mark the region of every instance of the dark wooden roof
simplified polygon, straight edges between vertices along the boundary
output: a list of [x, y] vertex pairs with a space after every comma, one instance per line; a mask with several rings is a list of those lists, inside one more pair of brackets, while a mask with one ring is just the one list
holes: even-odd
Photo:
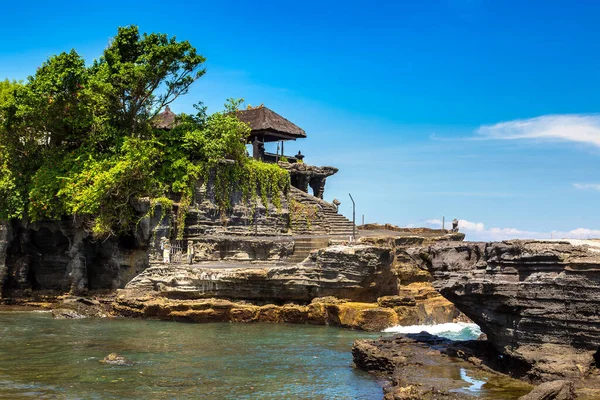
[[168, 130], [172, 129], [175, 125], [176, 114], [171, 111], [169, 106], [167, 105], [162, 113], [157, 114], [152, 120], [151, 123], [154, 128]]
[[[236, 116], [243, 122], [247, 123], [251, 129], [251, 136], [265, 135], [269, 136], [275, 140], [289, 139], [294, 140], [298, 138], [306, 138], [306, 134], [304, 130], [268, 108], [263, 106], [258, 107], [245, 110], [240, 110], [236, 112]], [[270, 140], [265, 137], [265, 141], [272, 141]]]

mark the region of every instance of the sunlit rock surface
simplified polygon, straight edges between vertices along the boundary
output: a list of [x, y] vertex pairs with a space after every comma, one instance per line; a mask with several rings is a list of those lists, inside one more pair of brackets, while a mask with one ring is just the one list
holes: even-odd
[[600, 241], [521, 241], [482, 243], [438, 243], [414, 252], [433, 277], [433, 286], [479, 326], [499, 351], [529, 365], [528, 376], [533, 379], [548, 380], [564, 377], [571, 378], [583, 378], [594, 372], [599, 359], [597, 354], [600, 344]]

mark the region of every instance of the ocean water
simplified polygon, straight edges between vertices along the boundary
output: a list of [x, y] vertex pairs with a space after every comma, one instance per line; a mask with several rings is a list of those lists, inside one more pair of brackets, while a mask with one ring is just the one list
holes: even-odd
[[428, 325], [394, 326], [384, 330], [387, 333], [397, 333], [410, 334], [419, 333], [424, 331], [428, 333], [453, 340], [476, 340], [482, 333], [478, 325], [471, 323], [442, 323], [444, 324]]
[[[382, 399], [381, 385], [368, 373], [352, 368], [351, 346], [354, 340], [361, 338], [375, 338], [380, 335], [323, 326], [270, 324], [233, 324], [229, 323], [195, 324], [123, 319], [113, 320], [86, 319], [82, 320], [55, 320], [47, 313], [17, 312], [0, 312], [0, 399], [301, 399]], [[101, 359], [113, 351], [134, 361], [133, 366], [111, 366], [100, 363]]]
[[[355, 339], [384, 337], [393, 333], [372, 333], [322, 326], [274, 324], [236, 324], [228, 323], [190, 324], [148, 320], [110, 319], [54, 320], [49, 313], [0, 311], [0, 399], [307, 399], [380, 399], [384, 396], [380, 383], [368, 373], [352, 368], [351, 346]], [[483, 399], [509, 399], [519, 397], [506, 391], [504, 381], [491, 380], [476, 371], [453, 366], [441, 372], [443, 376], [453, 376], [464, 383], [457, 391]], [[476, 338], [480, 330], [471, 324], [443, 324], [431, 326], [394, 327], [387, 331], [411, 333], [424, 331], [453, 338]], [[129, 366], [113, 366], [100, 363], [101, 359], [114, 351], [134, 362]]]

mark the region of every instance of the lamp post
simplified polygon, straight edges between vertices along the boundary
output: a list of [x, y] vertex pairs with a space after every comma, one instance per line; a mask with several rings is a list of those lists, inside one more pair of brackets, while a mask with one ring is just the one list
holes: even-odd
[[352, 219], [353, 224], [353, 228], [352, 241], [356, 240], [355, 239], [355, 233], [356, 229], [355, 220], [355, 203], [350, 193], [349, 192], [349, 196], [352, 202], [353, 206], [353, 221]]

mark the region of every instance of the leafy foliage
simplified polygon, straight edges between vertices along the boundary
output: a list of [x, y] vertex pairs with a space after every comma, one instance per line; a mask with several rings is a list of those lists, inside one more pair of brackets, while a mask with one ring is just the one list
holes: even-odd
[[149, 128], [147, 122], [160, 110], [188, 91], [191, 84], [206, 72], [201, 66], [205, 60], [188, 41], [178, 42], [175, 37], [170, 38], [164, 34], [153, 33], [140, 35], [137, 26], [120, 27], [117, 34], [94, 69], [105, 73], [109, 84], [110, 114], [113, 121], [119, 128], [129, 131], [133, 134], [143, 132]]
[[192, 202], [194, 185], [200, 180], [213, 177], [217, 201], [222, 212], [229, 210], [234, 191], [241, 191], [245, 200], [256, 204], [257, 200], [280, 207], [282, 194], [289, 187], [289, 175], [282, 168], [249, 160], [245, 146], [250, 128], [236, 118], [234, 112], [244, 100], [229, 99], [225, 111], [208, 116], [202, 102], [197, 105], [198, 114], [179, 116], [175, 127], [169, 131], [153, 128], [152, 120], [166, 105], [187, 92], [191, 84], [205, 73], [202, 65], [204, 58], [188, 43], [163, 34], [140, 34], [136, 26], [120, 28], [102, 56], [90, 66], [73, 50], [49, 58], [25, 83], [0, 80], [0, 220], [28, 217], [31, 221], [59, 219], [71, 214], [98, 237], [120, 234], [131, 229], [139, 219], [131, 205], [139, 198], [150, 198], [151, 214], [159, 203], [163, 212], [170, 212], [177, 203], [177, 235], [182, 237], [185, 219]]

